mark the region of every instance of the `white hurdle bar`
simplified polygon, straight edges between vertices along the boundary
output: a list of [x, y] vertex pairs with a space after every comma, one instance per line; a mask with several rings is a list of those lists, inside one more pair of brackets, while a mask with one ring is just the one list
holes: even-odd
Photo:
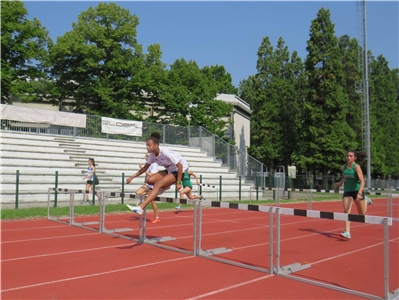
[[[357, 215], [351, 214], [304, 210], [278, 207], [276, 210], [276, 275], [283, 277], [318, 286], [370, 299], [375, 299], [379, 300], [384, 299], [391, 299], [391, 294], [389, 291], [389, 233], [388, 226], [392, 226], [392, 218], [386, 217]], [[299, 263], [295, 263], [291, 265], [282, 267], [280, 266], [281, 246], [281, 236], [280, 232], [281, 226], [280, 215], [288, 215], [299, 216], [344, 221], [358, 222], [370, 224], [384, 225], [384, 298], [369, 294], [320, 282], [293, 276], [287, 275], [310, 267], [310, 265], [302, 265]]]

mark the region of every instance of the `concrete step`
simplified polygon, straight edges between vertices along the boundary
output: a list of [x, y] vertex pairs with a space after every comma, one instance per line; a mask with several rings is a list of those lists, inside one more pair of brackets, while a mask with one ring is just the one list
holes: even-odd
[[80, 153], [84, 153], [87, 151], [85, 150], [64, 150], [64, 152], [69, 154]]
[[66, 147], [70, 148], [73, 147], [71, 148], [76, 147], [80, 147], [81, 145], [81, 144], [77, 142], [75, 143], [60, 143], [59, 146], [62, 147], [66, 148]]

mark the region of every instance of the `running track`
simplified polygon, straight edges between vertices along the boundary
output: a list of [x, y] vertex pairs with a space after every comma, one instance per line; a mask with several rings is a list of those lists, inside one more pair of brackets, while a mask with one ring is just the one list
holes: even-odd
[[[1, 256], [2, 264], [1, 299], [299, 299], [361, 299], [355, 296], [279, 277], [155, 247], [136, 243], [123, 239], [41, 219], [42, 220], [1, 221]], [[281, 216], [281, 266], [297, 262], [311, 264], [311, 268], [294, 274], [298, 276], [383, 297], [383, 226], [351, 222], [352, 241], [343, 240], [338, 234], [343, 228], [343, 221], [325, 220], [293, 216]], [[222, 247], [231, 248], [232, 252], [216, 255], [222, 258], [268, 268], [269, 215], [265, 213], [224, 209], [204, 209], [203, 214], [203, 224], [202, 249], [209, 249]], [[147, 237], [172, 236], [178, 238], [163, 244], [192, 251], [193, 210], [177, 212], [161, 212], [161, 224], [147, 223]], [[390, 289], [398, 289], [398, 222], [390, 227]], [[135, 214], [106, 215], [106, 228], [134, 228], [134, 231], [123, 233], [138, 238], [138, 218]], [[336, 202], [313, 203], [313, 210], [342, 212], [341, 203]], [[368, 214], [387, 216], [386, 206], [378, 205], [376, 199], [372, 205], [368, 206]], [[289, 204], [293, 208], [306, 209], [306, 204]], [[75, 220], [94, 221], [93, 216]], [[394, 217], [398, 217], [398, 206], [394, 206]]]

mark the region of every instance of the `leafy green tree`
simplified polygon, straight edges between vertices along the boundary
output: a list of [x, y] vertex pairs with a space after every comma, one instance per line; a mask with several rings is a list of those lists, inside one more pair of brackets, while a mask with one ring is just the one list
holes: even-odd
[[[154, 69], [163, 67], [160, 58], [161, 53], [159, 45], [149, 46], [150, 53], [146, 57], [142, 52], [142, 46], [138, 44], [136, 37], [137, 33], [136, 29], [139, 23], [139, 18], [135, 15], [131, 15], [129, 11], [113, 3], [100, 3], [96, 8], [90, 6], [88, 10], [81, 13], [78, 17], [78, 22], [71, 25], [73, 29], [57, 39], [57, 44], [50, 50], [50, 57], [53, 64], [53, 73], [59, 94], [58, 99], [69, 97], [74, 99], [77, 112], [128, 119], [143, 119], [143, 112], [147, 110], [143, 96], [143, 88], [150, 86], [149, 80], [154, 80]], [[144, 70], [150, 66], [150, 75], [144, 75]]]
[[201, 71], [205, 76], [209, 77], [210, 82], [213, 78], [217, 86], [217, 93], [222, 94], [220, 93], [238, 95], [238, 90], [232, 83], [232, 81], [231, 74], [226, 71], [223, 65], [217, 65], [215, 66], [210, 66], [212, 67], [205, 66]]
[[28, 102], [38, 97], [35, 93], [35, 80], [45, 78], [44, 62], [47, 55], [47, 48], [52, 42], [46, 30], [36, 18], [32, 20], [27, 20], [27, 11], [23, 2], [19, 1], [1, 1], [1, 103], [12, 102], [11, 96], [16, 97]]
[[232, 106], [222, 101], [216, 100], [217, 92], [217, 86], [214, 79], [204, 75], [199, 68], [195, 61], [186, 62], [183, 58], [175, 61], [171, 66], [166, 78], [163, 82], [160, 88], [160, 97], [158, 97], [155, 109], [158, 118], [158, 122], [169, 123], [178, 125], [187, 126], [188, 122], [187, 116], [190, 111], [187, 105], [190, 101], [194, 104], [198, 104], [198, 107], [190, 110], [191, 115], [190, 126], [203, 126], [217, 135], [222, 136], [227, 129], [226, 125], [229, 124], [225, 117], [229, 117], [232, 110]]
[[[338, 39], [335, 35], [334, 25], [331, 21], [329, 10], [321, 8], [317, 14], [317, 18], [312, 21], [310, 31], [310, 37], [307, 48], [308, 53], [305, 63], [309, 87], [303, 109], [303, 122], [298, 150], [294, 156], [301, 168], [309, 170], [321, 170], [325, 180], [329, 170], [338, 171], [348, 149], [357, 149], [355, 133], [346, 120], [347, 113], [349, 112], [348, 97], [342, 86], [344, 79], [342, 60], [342, 54], [338, 45]], [[322, 183], [326, 185], [326, 180]]]
[[370, 69], [369, 74], [370, 83], [369, 87], [370, 95], [370, 119], [371, 155], [372, 173], [373, 177], [390, 175], [399, 176], [399, 105], [397, 101], [398, 89], [398, 69], [392, 70], [389, 69], [388, 62], [382, 54], [376, 58], [370, 54], [370, 61], [369, 65]]
[[257, 74], [241, 82], [240, 88], [243, 99], [250, 98], [251, 108], [253, 112], [251, 120], [251, 142], [250, 153], [260, 160], [269, 167], [270, 173], [278, 165], [288, 165], [292, 163], [291, 157], [299, 138], [298, 132], [301, 125], [300, 118], [300, 108], [303, 101], [303, 90], [305, 83], [305, 78], [303, 70], [303, 64], [296, 51], [293, 52], [290, 59], [290, 54], [284, 40], [280, 37], [275, 51], [271, 44], [269, 38], [265, 36], [258, 51]]
[[349, 125], [354, 131], [356, 135], [356, 140], [360, 146], [362, 142], [362, 116], [361, 114], [362, 110], [360, 109], [362, 104], [360, 95], [356, 91], [356, 81], [364, 80], [359, 72], [358, 65], [358, 49], [359, 45], [356, 39], [351, 39], [348, 35], [344, 35], [339, 38], [338, 46], [342, 55], [342, 60], [343, 72], [344, 76], [341, 84], [344, 89], [344, 92], [348, 95], [349, 105], [353, 109], [349, 109], [348, 114], [347, 112], [346, 120]]
[[254, 108], [256, 100], [256, 76], [254, 75], [250, 75], [247, 79], [243, 79], [239, 84], [239, 97], [249, 104], [252, 110]]

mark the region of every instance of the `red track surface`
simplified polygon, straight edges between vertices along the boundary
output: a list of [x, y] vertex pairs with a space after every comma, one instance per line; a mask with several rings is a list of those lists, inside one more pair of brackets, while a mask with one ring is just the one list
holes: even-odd
[[[298, 299], [361, 299], [355, 296], [276, 276], [134, 242], [119, 238], [45, 220], [1, 221], [2, 247], [2, 266], [1, 293], [2, 299]], [[351, 222], [352, 239], [348, 242], [337, 235], [343, 228], [343, 222], [291, 216], [281, 216], [281, 266], [293, 263], [311, 264], [311, 268], [296, 273], [292, 275], [384, 297], [383, 249], [383, 226]], [[234, 251], [213, 256], [269, 269], [269, 214], [257, 212], [223, 209], [204, 209], [203, 214], [202, 249], [229, 248]], [[147, 238], [169, 236], [177, 238], [161, 244], [193, 251], [193, 211], [161, 212], [161, 224], [147, 223]], [[398, 222], [390, 227], [390, 290], [399, 288], [398, 265]], [[106, 228], [110, 229], [131, 227], [135, 230], [121, 234], [138, 238], [138, 219], [135, 214], [106, 215]], [[338, 202], [313, 203], [313, 210], [342, 212], [342, 204]], [[373, 205], [368, 206], [368, 215], [387, 216], [386, 206], [377, 205], [378, 200], [373, 200]], [[306, 209], [306, 204], [290, 204], [289, 207]], [[93, 217], [76, 219], [76, 221], [96, 221]], [[398, 206], [394, 206], [394, 217], [398, 218]], [[94, 229], [98, 225], [88, 225]]]

